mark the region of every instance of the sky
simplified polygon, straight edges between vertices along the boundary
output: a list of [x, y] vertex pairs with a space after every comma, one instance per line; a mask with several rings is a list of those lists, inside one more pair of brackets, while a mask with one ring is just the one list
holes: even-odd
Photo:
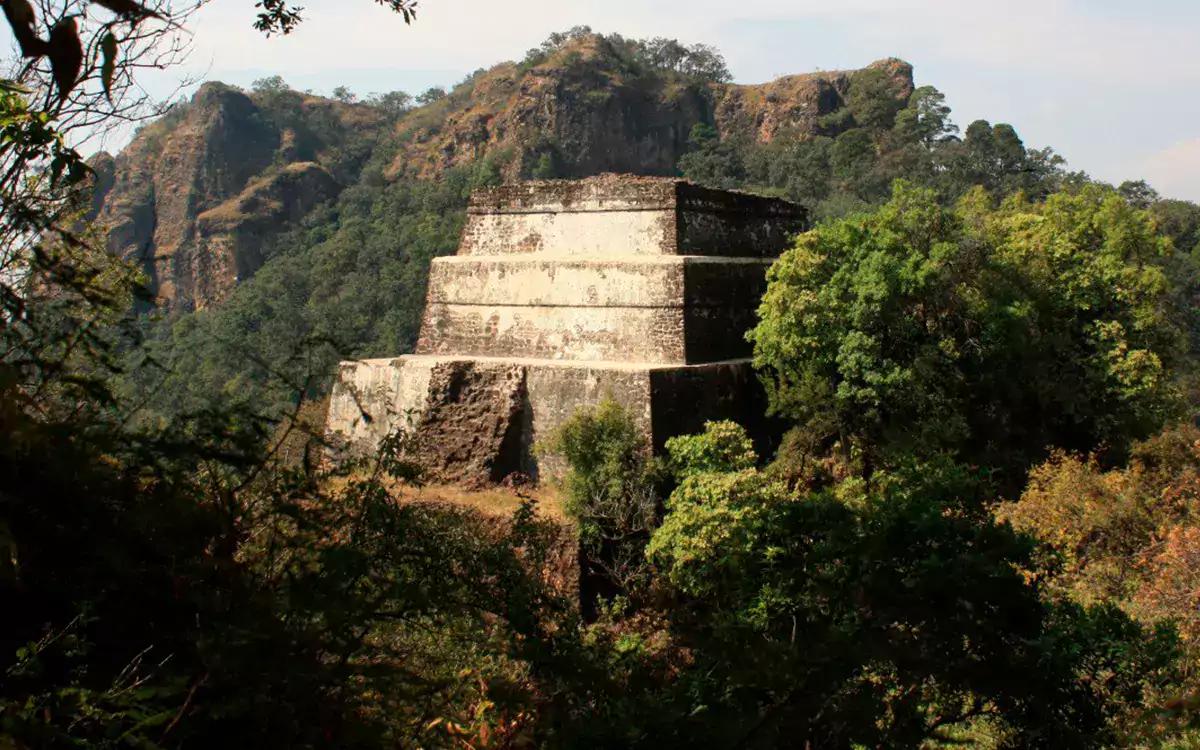
[[[303, 0], [305, 21], [291, 36], [266, 39], [252, 29], [254, 0], [212, 0], [191, 23], [194, 47], [186, 73], [241, 85], [271, 74], [281, 74], [293, 87], [325, 93], [342, 84], [361, 94], [399, 89], [416, 93], [432, 85], [450, 86], [477, 68], [520, 57], [552, 32], [582, 24], [631, 37], [665, 36], [713, 45], [723, 52], [737, 83], [758, 83], [786, 74], [862, 66], [893, 55], [913, 63], [917, 85], [933, 85], [945, 94], [960, 128], [978, 118], [1013, 124], [1029, 147], [1052, 146], [1072, 167], [1104, 180], [1146, 179], [1166, 196], [1200, 201], [1200, 0], [737, 0], [420, 0], [418, 19], [411, 27], [372, 0]], [[152, 84], [164, 91], [171, 89], [165, 78]]]

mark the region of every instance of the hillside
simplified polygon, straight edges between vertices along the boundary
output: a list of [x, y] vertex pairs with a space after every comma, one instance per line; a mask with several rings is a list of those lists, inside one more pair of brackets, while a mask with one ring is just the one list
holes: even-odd
[[[734, 138], [768, 144], [783, 133], [790, 138], [835, 135], [853, 125], [847, 118], [832, 123], [829, 117], [845, 109], [865, 71], [839, 71], [790, 76], [762, 85], [734, 85], [653, 65], [632, 43], [618, 38], [582, 33], [523, 63], [503, 63], [469, 78], [444, 97], [398, 114], [377, 104], [340, 101], [269, 87], [249, 92], [211, 82], [164, 118], [143, 129], [115, 159], [103, 153], [92, 160], [99, 174], [98, 217], [108, 228], [108, 246], [113, 253], [143, 265], [159, 306], [177, 310], [201, 309], [225, 302], [234, 287], [254, 274], [265, 261], [263, 245], [348, 186], [359, 183], [368, 160], [381, 166], [372, 180], [439, 180], [450, 170], [492, 160], [502, 178], [579, 177], [608, 171], [663, 175], [676, 174], [696, 125], [710, 125]], [[911, 66], [897, 60], [882, 60], [864, 70], [884, 75], [897, 106], [906, 102], [913, 90]]]
[[[723, 133], [767, 143], [783, 132], [795, 137], [836, 134], [849, 125], [826, 127], [822, 119], [844, 108], [861, 71], [834, 71], [788, 76], [766, 84], [742, 85], [706, 80], [646, 65], [624, 40], [584, 34], [537, 59], [502, 64], [469, 79], [445, 99], [408, 114], [397, 126], [400, 147], [388, 173], [434, 178], [450, 167], [466, 165], [488, 155], [511, 154], [504, 177], [528, 177], [541, 166], [562, 177], [582, 177], [607, 171], [663, 175], [676, 174], [679, 158], [688, 151], [692, 127], [709, 123]], [[913, 91], [912, 66], [889, 58], [873, 63], [863, 70], [884, 73], [897, 103], [904, 104]]]
[[374, 108], [289, 92], [261, 92], [254, 96], [217, 82], [203, 85], [187, 104], [175, 107], [165, 117], [142, 129], [116, 158], [101, 153], [91, 161], [98, 174], [97, 219], [107, 227], [109, 251], [143, 266], [154, 294], [162, 305], [182, 309], [203, 308], [223, 301], [238, 281], [252, 275], [264, 261], [260, 249], [264, 235], [277, 233], [357, 179], [361, 165], [384, 129], [385, 115]]
[[[1028, 149], [1011, 125], [975, 121], [960, 133], [941, 94], [931, 86], [915, 87], [910, 65], [890, 58], [858, 70], [791, 75], [762, 85], [731, 85], [723, 60], [713, 49], [663, 39], [640, 41], [579, 30], [555, 35], [522, 59], [475, 73], [448, 92], [433, 89], [414, 100], [400, 91], [357, 102], [343, 90], [338, 101], [290, 91], [279, 78], [258, 82], [250, 92], [208, 83], [189, 102], [143, 130], [116, 159], [97, 157], [99, 218], [108, 225], [110, 250], [143, 266], [162, 315], [145, 315], [141, 322], [148, 352], [164, 369], [150, 373], [131, 364], [129, 390], [148, 399], [147, 413], [162, 419], [202, 411], [217, 398], [239, 401], [254, 414], [276, 415], [301, 396], [324, 397], [339, 359], [398, 355], [410, 351], [416, 339], [431, 258], [455, 251], [472, 189], [514, 178], [576, 177], [612, 170], [646, 174], [681, 174], [694, 182], [788, 198], [805, 205], [816, 220], [825, 221], [886, 203], [897, 179], [932, 189], [947, 206], [978, 185], [997, 198], [1019, 192], [1034, 199], [1090, 181], [1085, 174], [1068, 172], [1052, 149]], [[1159, 199], [1143, 183], [1130, 183], [1127, 194], [1160, 214], [1164, 228], [1186, 249], [1195, 244], [1200, 208]]]

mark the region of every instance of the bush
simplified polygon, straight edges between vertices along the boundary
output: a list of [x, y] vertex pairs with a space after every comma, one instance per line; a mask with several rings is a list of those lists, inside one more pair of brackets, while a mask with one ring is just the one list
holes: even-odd
[[584, 605], [591, 611], [596, 595], [636, 595], [646, 582], [643, 550], [658, 517], [660, 500], [659, 487], [661, 469], [652, 455], [644, 433], [624, 408], [608, 397], [595, 407], [579, 409], [539, 451], [560, 455], [569, 468], [564, 481], [566, 513], [578, 523], [581, 548], [581, 561], [585, 567]]
[[706, 422], [704, 432], [698, 435], [678, 436], [668, 439], [665, 446], [669, 457], [669, 466], [676, 479], [681, 481], [690, 475], [713, 472], [736, 472], [754, 467], [758, 458], [752, 441], [741, 426], [731, 421]]

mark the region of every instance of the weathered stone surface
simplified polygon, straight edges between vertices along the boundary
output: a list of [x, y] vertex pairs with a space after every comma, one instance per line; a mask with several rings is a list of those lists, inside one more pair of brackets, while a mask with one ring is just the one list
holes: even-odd
[[474, 484], [500, 480], [509, 473], [556, 474], [563, 467], [533, 450], [579, 408], [611, 397], [626, 407], [657, 449], [672, 435], [700, 430], [707, 419], [733, 418], [763, 435], [765, 403], [750, 364], [745, 332], [753, 325], [769, 259], [804, 222], [801, 210], [784, 202], [697, 188], [675, 179], [622, 178], [609, 176], [572, 182], [536, 182], [482, 191], [475, 196], [458, 256], [433, 261], [427, 305], [415, 354], [394, 359], [345, 364], [332, 398], [328, 429], [360, 451], [371, 451], [390, 430], [412, 427], [429, 446], [421, 460], [438, 479]]
[[478, 190], [472, 197], [459, 255], [503, 255], [525, 253], [565, 256], [687, 255], [770, 258], [779, 255], [791, 235], [804, 228], [806, 217], [802, 208], [787, 201], [701, 187], [675, 178], [633, 177], [608, 174], [576, 181], [533, 181]]
[[578, 408], [610, 397], [625, 407], [657, 449], [671, 436], [701, 430], [705, 420], [729, 418], [760, 428], [765, 404], [749, 360], [676, 366], [613, 362], [575, 362], [523, 359], [409, 355], [398, 358], [345, 363], [331, 401], [328, 430], [358, 454], [369, 453], [394, 429], [417, 428], [429, 446], [422, 449], [424, 463], [439, 480], [469, 483], [498, 481], [514, 471], [535, 476], [556, 473], [563, 467], [550, 456], [535, 457], [534, 445], [552, 435]]
[[373, 452], [383, 439], [393, 431], [414, 427], [425, 408], [433, 361], [424, 358], [400, 357], [343, 362], [331, 393], [327, 424], [329, 434], [342, 449], [353, 455]]
[[425, 410], [416, 428], [421, 439], [419, 451], [422, 465], [436, 481], [476, 485], [497, 482], [524, 468], [522, 434], [527, 399], [524, 368], [510, 363], [454, 360], [436, 363], [431, 369]]
[[630, 360], [651, 363], [686, 362], [684, 339], [684, 309], [676, 307], [603, 307], [439, 304], [427, 305], [422, 332], [415, 351], [420, 354], [455, 354], [480, 356], [584, 360]]
[[489, 357], [543, 358], [552, 360], [611, 361], [629, 360], [653, 364], [701, 363], [748, 356], [750, 349], [744, 334], [754, 324], [755, 308], [748, 306], [598, 307], [444, 304], [431, 302], [427, 308], [416, 351], [420, 354], [453, 354]]
[[732, 306], [759, 298], [765, 289], [765, 274], [772, 260], [679, 256], [609, 258], [604, 260], [534, 256], [498, 257], [449, 256], [432, 260], [428, 294], [429, 303], [497, 305], [516, 304], [552, 306], [617, 307]]

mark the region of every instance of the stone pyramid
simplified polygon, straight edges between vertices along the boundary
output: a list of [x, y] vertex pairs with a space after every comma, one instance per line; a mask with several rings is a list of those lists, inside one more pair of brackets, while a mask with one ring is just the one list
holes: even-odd
[[731, 418], [753, 427], [762, 420], [763, 396], [750, 364], [745, 332], [753, 325], [768, 266], [806, 222], [803, 209], [786, 201], [702, 188], [678, 179], [608, 175], [575, 181], [534, 181], [480, 190], [472, 196], [458, 254], [433, 260], [426, 307], [414, 355], [343, 363], [332, 394], [327, 427], [331, 439], [353, 452], [372, 451], [390, 431], [407, 428], [419, 430], [421, 460], [436, 480], [472, 483], [498, 481], [514, 471], [535, 476], [560, 469], [531, 450], [578, 408], [611, 397], [627, 408], [657, 449], [672, 435], [698, 431], [706, 420]]

